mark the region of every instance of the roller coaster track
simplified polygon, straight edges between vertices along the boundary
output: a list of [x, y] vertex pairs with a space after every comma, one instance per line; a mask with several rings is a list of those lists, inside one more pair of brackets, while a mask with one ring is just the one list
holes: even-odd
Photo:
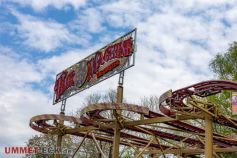
[[[172, 95], [167, 97], [163, 102], [160, 102], [159, 107], [161, 112], [167, 116], [171, 117], [175, 117], [176, 113], [169, 109], [171, 109], [177, 107], [187, 107], [187, 105], [183, 101], [189, 97], [194, 96], [202, 97], [202, 98], [215, 94], [217, 94], [224, 90], [232, 90], [237, 91], [237, 83], [232, 81], [218, 80], [210, 80], [212, 81], [207, 81], [198, 83], [172, 92]], [[214, 120], [215, 122], [225, 126], [234, 127], [232, 128], [237, 128], [237, 120], [232, 119], [228, 119], [228, 118], [221, 114], [217, 114], [217, 115]], [[165, 95], [167, 96], [166, 92], [161, 97], [163, 99]], [[169, 108], [166, 107], [168, 106]]]
[[[204, 119], [204, 114], [208, 114], [212, 117], [214, 122], [220, 125], [229, 127], [235, 130], [237, 129], [237, 120], [232, 119], [225, 116], [219, 112], [217, 106], [206, 101], [204, 97], [220, 93], [224, 90], [237, 91], [237, 82], [218, 80], [212, 80], [198, 83], [175, 91], [169, 91], [160, 96], [159, 103], [159, 108], [161, 113], [149, 110], [149, 108], [132, 104], [119, 103], [102, 103], [90, 105], [84, 108], [81, 112], [80, 117], [57, 115], [51, 114], [35, 116], [30, 121], [30, 127], [40, 132], [47, 134], [51, 134], [62, 135], [69, 134], [82, 137], [85, 136], [91, 139], [94, 137], [98, 140], [109, 142], [113, 142], [115, 124], [115, 120], [119, 123], [121, 131], [120, 144], [127, 146], [139, 148], [143, 148], [143, 153], [150, 153], [150, 151], [155, 150], [159, 153], [168, 153], [193, 155], [202, 153], [204, 148], [205, 129], [185, 120]], [[213, 133], [213, 143], [215, 147], [215, 152], [237, 152], [237, 138], [226, 136], [222, 134]], [[131, 112], [136, 116], [129, 118], [122, 113], [121, 114], [116, 111], [121, 110], [124, 112]], [[105, 115], [106, 111], [112, 111], [112, 117], [108, 117]], [[193, 152], [188, 152], [184, 149], [189, 149]], [[64, 120], [64, 124], [58, 123]], [[193, 151], [190, 149], [197, 149]], [[66, 124], [66, 122], [71, 122]]]

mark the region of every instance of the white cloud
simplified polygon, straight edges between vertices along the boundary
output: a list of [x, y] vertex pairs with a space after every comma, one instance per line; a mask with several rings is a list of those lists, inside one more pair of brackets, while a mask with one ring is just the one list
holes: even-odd
[[230, 24], [235, 23], [237, 22], [237, 20], [235, 16], [237, 13], [237, 6], [235, 5], [233, 5], [230, 10], [227, 11], [226, 16], [227, 19]]
[[[102, 22], [100, 18], [97, 24], [93, 25], [100, 30], [102, 23], [107, 21], [111, 27], [137, 26], [138, 30], [138, 49], [136, 66], [126, 73], [127, 79], [125, 85], [127, 85], [127, 96], [132, 100], [138, 101], [141, 96], [157, 95], [170, 88], [179, 88], [183, 86], [204, 80], [214, 78], [209, 70], [208, 65], [210, 60], [218, 51], [226, 49], [228, 45], [235, 37], [223, 36], [224, 33], [232, 30], [225, 27], [221, 21], [223, 17], [223, 13], [219, 13], [217, 8], [210, 11], [205, 11], [206, 7], [211, 7], [222, 6], [226, 2], [220, 1], [214, 5], [210, 3], [200, 2], [194, 1], [183, 4], [173, 2], [169, 3], [163, 2], [155, 9], [154, 5], [157, 1], [152, 2], [153, 6], [145, 4], [139, 1], [132, 1], [122, 0], [102, 5], [92, 9], [87, 9], [84, 14], [84, 18], [90, 19], [90, 12], [95, 12], [99, 15], [105, 18]], [[82, 54], [73, 52], [68, 52], [61, 56], [54, 56], [53, 58], [41, 61], [41, 64], [46, 65], [51, 62], [45, 69], [63, 69], [62, 63], [68, 66], [73, 63], [69, 59], [81, 58]], [[184, 14], [186, 10], [187, 13], [195, 6], [201, 13], [192, 15]], [[116, 86], [116, 81], [104, 81], [108, 84], [103, 84], [103, 89], [108, 89], [112, 87], [108, 83], [114, 83]], [[134, 90], [133, 87], [140, 84], [140, 91]], [[89, 54], [97, 49], [91, 51], [81, 51]], [[164, 9], [163, 6], [172, 8], [170, 9]], [[179, 10], [184, 5], [185, 10]], [[105, 38], [110, 37], [114, 36], [104, 35]], [[87, 23], [86, 25], [89, 31], [90, 27]], [[207, 15], [211, 20], [206, 20]], [[133, 18], [136, 20], [131, 20]]]
[[[1, 151], [4, 147], [13, 146], [23, 146], [27, 140], [31, 137], [31, 135], [36, 133], [29, 126], [29, 119], [35, 115], [46, 113], [55, 113], [58, 109], [50, 105], [52, 101], [51, 101], [47, 95], [40, 91], [32, 88], [29, 83], [34, 83], [39, 84], [44, 77], [38, 70], [36, 65], [27, 61], [28, 60], [23, 59], [9, 48], [0, 45], [0, 75], [1, 79], [0, 90], [0, 114], [1, 118], [0, 123], [1, 124], [0, 139], [1, 144], [0, 145]], [[2, 151], [0, 152], [1, 157], [5, 157], [6, 155], [1, 155]]]
[[139, 22], [144, 20], [146, 17], [152, 13], [153, 8], [148, 8], [154, 3], [152, 2], [148, 2], [150, 3], [134, 0], [135, 1], [125, 0], [121, 0], [119, 1], [115, 1], [111, 3], [106, 4], [98, 7], [98, 9], [100, 9], [103, 14], [105, 18], [105, 20], [111, 27], [122, 28], [130, 26], [139, 23]]
[[41, 11], [45, 9], [50, 6], [52, 6], [58, 9], [62, 9], [68, 6], [72, 6], [73, 8], [78, 9], [86, 3], [86, 0], [49, 0], [45, 1], [39, 0], [14, 0], [14, 2], [21, 4], [19, 5], [27, 6], [31, 6], [33, 9], [37, 11]]
[[[133, 99], [139, 98], [144, 95], [148, 96], [152, 94], [156, 95], [162, 93], [162, 91], [171, 88], [178, 88], [197, 82], [213, 78], [213, 76], [210, 72], [208, 66], [210, 60], [218, 51], [222, 51], [228, 48], [228, 43], [231, 43], [236, 38], [229, 33], [226, 37], [224, 34], [234, 30], [233, 28], [226, 28], [222, 21], [226, 11], [223, 5], [229, 5], [235, 2], [219, 1], [215, 4], [203, 1], [192, 1], [188, 2], [184, 1], [177, 3], [173, 1], [170, 3], [163, 2], [155, 9], [154, 4], [158, 1], [152, 1], [153, 5], [146, 5], [139, 1], [130, 1], [122, 0], [99, 6], [99, 9], [104, 16], [109, 25], [116, 28], [137, 26], [138, 30], [138, 52], [136, 65], [133, 70], [129, 70], [128, 78], [126, 81], [128, 88], [127, 94], [128, 98]], [[140, 90], [138, 91], [133, 89], [133, 87], [139, 85]], [[221, 7], [224, 13], [219, 11]]]
[[9, 87], [15, 87], [17, 88], [23, 86], [23, 84], [31, 82], [38, 82], [42, 80], [43, 76], [38, 72], [36, 67], [32, 64], [25, 60], [20, 58], [16, 53], [12, 52], [12, 50], [11, 49], [6, 47], [0, 46], [0, 72], [3, 79], [1, 81], [0, 88], [0, 92], [3, 93], [4, 91], [9, 89]]
[[[25, 142], [34, 135], [39, 133], [29, 127], [29, 122], [31, 117], [42, 114], [51, 113], [55, 114], [59, 111], [59, 107], [54, 107], [51, 105], [52, 101], [42, 92], [38, 91], [26, 86], [22, 87], [8, 87], [9, 89], [5, 91], [1, 94], [0, 99], [1, 103], [0, 104], [1, 112], [0, 110], [1, 119], [0, 124], [1, 122], [0, 141], [1, 141], [0, 148], [1, 150], [5, 147], [16, 146], [26, 146]], [[2, 150], [0, 152], [0, 157], [7, 157]], [[20, 157], [17, 154], [16, 157]], [[13, 156], [15, 155], [10, 155]]]
[[[73, 43], [80, 40], [68, 30], [66, 25], [70, 25], [74, 29], [80, 26], [77, 33], [80, 34], [87, 32], [89, 37], [93, 38], [93, 33], [107, 32], [99, 37], [100, 43], [88, 49], [76, 49], [68, 51], [59, 55], [55, 54], [51, 56], [32, 63], [24, 59], [13, 53], [7, 48], [1, 48], [2, 52], [8, 52], [0, 54], [0, 64], [1, 76], [6, 76], [0, 87], [1, 112], [3, 129], [1, 132], [10, 133], [11, 138], [1, 133], [1, 139], [5, 138], [6, 141], [19, 143], [26, 139], [26, 135], [33, 131], [28, 126], [28, 119], [34, 115], [42, 113], [58, 113], [59, 106], [52, 108], [50, 99], [40, 90], [33, 89], [26, 83], [33, 82], [38, 84], [47, 77], [54, 78], [57, 73], [77, 62], [100, 48], [107, 42], [113, 41], [116, 35], [106, 28], [116, 28], [114, 29], [138, 27], [138, 47], [136, 57], [136, 65], [125, 72], [124, 96], [130, 102], [139, 103], [140, 97], [154, 95], [158, 96], [170, 88], [174, 90], [200, 81], [212, 79], [213, 77], [208, 68], [209, 61], [216, 53], [224, 51], [228, 48], [228, 44], [235, 40], [237, 36], [237, 22], [235, 17], [236, 9], [235, 5], [237, 1], [228, 1], [220, 0], [216, 1], [194, 0], [186, 1], [182, 0], [176, 1], [151, 1], [151, 3], [144, 3], [141, 1], [135, 1], [121, 0], [114, 2], [108, 3], [86, 9], [79, 13], [73, 24], [60, 24], [53, 21], [45, 21], [37, 19], [35, 17], [23, 15], [19, 13], [14, 13], [21, 23], [17, 28], [28, 46], [45, 51], [53, 50], [61, 46], [62, 43]], [[118, 75], [105, 81], [75, 96], [68, 99], [67, 112], [77, 109], [82, 107], [83, 99], [88, 95], [94, 92], [104, 93], [110, 89], [115, 89], [117, 85]], [[37, 10], [41, 10], [51, 6], [58, 8], [64, 8], [64, 6], [72, 2], [60, 1], [49, 1], [45, 3], [33, 1], [18, 2], [25, 5], [30, 5]], [[16, 135], [13, 131], [16, 127], [21, 130], [18, 139], [14, 139]], [[14, 119], [13, 122], [5, 119], [7, 116]], [[223, 23], [223, 19], [227, 20], [228, 24]], [[5, 71], [10, 69], [12, 73]], [[51, 85], [51, 94], [53, 85], [53, 82]], [[28, 113], [24, 113], [26, 108]], [[37, 67], [41, 68], [40, 72]], [[225, 7], [229, 5], [232, 7]]]
[[103, 31], [105, 29], [102, 25], [103, 19], [101, 14], [100, 11], [97, 10], [93, 8], [88, 8], [90, 9], [87, 9], [83, 12], [78, 14], [78, 19], [74, 20], [73, 23], [70, 24], [74, 29], [80, 31], [80, 32], [84, 32], [97, 33]]
[[163, 7], [161, 9], [164, 11], [169, 11], [171, 10], [180, 13], [188, 13], [186, 12], [195, 13], [205, 12], [207, 11], [214, 8], [216, 9], [220, 9], [220, 10], [228, 6], [232, 6], [236, 5], [237, 1], [235, 0], [230, 0], [232, 1], [226, 0], [189, 0], [190, 1], [182, 0], [172, 0], [165, 3], [168, 5], [164, 5], [165, 7], [161, 6]]
[[83, 39], [78, 37], [69, 31], [65, 26], [65, 25], [58, 23], [54, 21], [49, 21], [40, 20], [34, 17], [27, 15], [22, 14], [16, 11], [11, 12], [17, 17], [20, 23], [17, 27], [20, 37], [24, 40], [24, 44], [32, 48], [38, 49], [42, 51], [48, 52], [53, 50], [59, 47], [62, 47], [66, 45], [64, 44], [85, 44], [87, 43], [86, 39]]

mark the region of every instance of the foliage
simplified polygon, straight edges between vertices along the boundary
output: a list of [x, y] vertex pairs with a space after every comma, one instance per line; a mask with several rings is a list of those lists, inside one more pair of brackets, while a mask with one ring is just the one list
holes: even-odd
[[[210, 66], [211, 71], [215, 73], [215, 74], [219, 79], [237, 81], [237, 42], [233, 42], [230, 46], [227, 52], [220, 54], [220, 53], [215, 56], [211, 61], [209, 66]], [[219, 109], [219, 111], [223, 114], [228, 116], [231, 117], [231, 104], [230, 97], [231, 99], [231, 93], [226, 91], [223, 92], [223, 93], [216, 95], [211, 96], [207, 99], [212, 102], [218, 105]], [[236, 134], [234, 130], [226, 127], [222, 127], [217, 124], [215, 126], [214, 124], [214, 129], [217, 133], [217, 131], [226, 135], [230, 135], [234, 133]], [[230, 153], [228, 154], [223, 154], [224, 157], [236, 157], [236, 153]], [[233, 117], [237, 118], [236, 116], [232, 116]]]
[[[233, 42], [230, 46], [227, 52], [223, 53], [219, 53], [211, 60], [210, 65], [209, 64], [211, 70], [219, 79], [228, 80], [237, 81], [237, 42]], [[231, 104], [230, 99], [231, 95], [230, 92], [224, 91], [223, 93], [209, 97], [209, 101], [216, 103], [219, 107], [220, 111], [225, 115], [231, 116]]]
[[[42, 158], [43, 157], [54, 158], [54, 157], [53, 153], [46, 151], [50, 149], [51, 150], [55, 149], [56, 145], [57, 136], [48, 134], [39, 134], [34, 136], [28, 140], [27, 145], [29, 147], [40, 147], [42, 151], [43, 149], [45, 153], [38, 153], [34, 155], [26, 155], [26, 157]], [[69, 149], [73, 147], [73, 143], [74, 145], [72, 136], [66, 135], [63, 138], [62, 148]], [[62, 155], [63, 158], [68, 156], [66, 156], [66, 155]]]
[[237, 81], [237, 42], [235, 42], [231, 44], [230, 47], [227, 52], [223, 53], [220, 53], [215, 56], [210, 63], [210, 68], [218, 77], [218, 78], [226, 80], [230, 80]]

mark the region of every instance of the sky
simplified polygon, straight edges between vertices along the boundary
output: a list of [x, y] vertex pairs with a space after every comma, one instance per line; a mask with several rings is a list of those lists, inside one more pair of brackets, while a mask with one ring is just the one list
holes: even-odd
[[[60, 110], [60, 104], [52, 106], [53, 98], [53, 88], [56, 74], [106, 45], [132, 29], [137, 28], [137, 49], [135, 66], [125, 72], [124, 96], [128, 102], [139, 104], [142, 97], [157, 96], [170, 89], [174, 90], [198, 82], [213, 79], [217, 77], [209, 70], [209, 63], [217, 53], [224, 53], [232, 42], [237, 39], [237, 0], [231, 0], [116, 0], [50, 0], [46, 1], [34, 0], [0, 0], [0, 75], [1, 79], [0, 88], [0, 122], [1, 126], [0, 135], [0, 157], [12, 157], [4, 154], [4, 147], [15, 146], [24, 146], [26, 141], [35, 134], [40, 134], [29, 127], [29, 121], [31, 117], [41, 114], [58, 114]], [[84, 107], [85, 98], [91, 93], [105, 93], [112, 89], [116, 89], [118, 79], [117, 75], [82, 92], [68, 99], [65, 112], [68, 114]]]

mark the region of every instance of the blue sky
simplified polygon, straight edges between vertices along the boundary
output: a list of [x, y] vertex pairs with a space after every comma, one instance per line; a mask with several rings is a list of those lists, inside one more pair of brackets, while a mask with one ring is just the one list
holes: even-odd
[[[208, 65], [210, 61], [216, 54], [225, 52], [231, 43], [237, 39], [237, 0], [230, 0], [138, 0], [90, 0], [51, 0], [47, 1], [31, 0], [0, 0], [0, 75], [1, 79], [0, 90], [0, 114], [1, 118], [0, 149], [2, 155], [5, 146], [22, 146], [35, 132], [28, 126], [30, 118], [34, 115], [59, 112], [59, 105], [52, 106], [52, 98], [55, 75], [59, 72], [94, 52], [113, 40], [131, 30], [137, 27], [137, 43], [136, 66], [125, 72], [125, 97], [130, 102], [139, 104], [142, 97], [154, 95], [158, 96], [163, 92], [171, 88], [176, 89], [200, 81], [216, 78], [210, 71]], [[118, 76], [115, 76], [69, 99], [66, 111], [68, 113], [84, 106], [83, 101], [87, 95], [96, 92], [106, 93], [109, 89], [115, 89], [117, 84]]]

